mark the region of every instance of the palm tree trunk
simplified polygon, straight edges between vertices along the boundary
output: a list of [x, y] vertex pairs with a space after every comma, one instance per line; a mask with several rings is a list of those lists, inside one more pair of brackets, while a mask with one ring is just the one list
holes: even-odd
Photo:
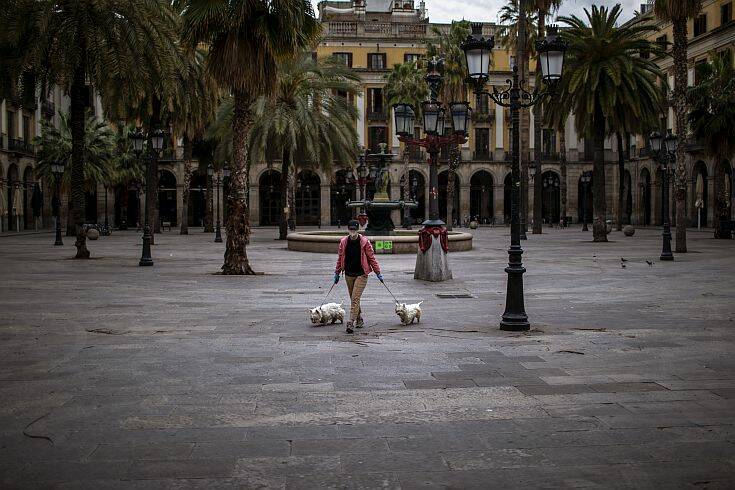
[[248, 204], [249, 191], [248, 187], [250, 166], [246, 145], [246, 138], [252, 124], [252, 116], [250, 110], [253, 97], [241, 90], [234, 92], [233, 134], [232, 148], [233, 158], [231, 173], [230, 191], [227, 197], [229, 213], [226, 226], [227, 237], [222, 274], [230, 275], [254, 274], [248, 259], [246, 248], [250, 235], [249, 208]]
[[593, 165], [593, 212], [594, 216], [593, 229], [593, 242], [607, 242], [606, 217], [605, 175], [604, 158], [604, 144], [606, 123], [603, 111], [599, 103], [596, 103], [594, 119], [594, 143], [595, 149]]
[[[153, 155], [148, 164], [146, 183], [146, 198], [145, 205], [148, 211], [151, 240], [152, 246], [155, 242], [155, 234], [160, 232], [160, 222], [158, 218], [158, 178], [159, 174], [158, 167], [158, 155]], [[152, 110], [150, 120], [150, 125], [151, 129], [148, 140], [149, 148], [152, 148], [152, 136], [153, 130], [158, 129], [160, 124], [161, 102], [157, 96], [153, 96], [152, 101]]]
[[72, 143], [71, 188], [71, 200], [73, 204], [70, 216], [73, 221], [76, 239], [75, 244], [77, 251], [74, 259], [87, 259], [91, 256], [86, 246], [86, 234], [83, 229], [84, 213], [85, 209], [84, 174], [85, 120], [86, 97], [87, 93], [85, 85], [86, 81], [84, 64], [80, 64], [75, 70], [71, 88], [70, 126]]
[[686, 144], [688, 137], [688, 131], [687, 122], [688, 110], [686, 98], [687, 84], [687, 19], [673, 21], [673, 39], [674, 75], [675, 83], [673, 97], [676, 125], [676, 131], [680, 141], [677, 151], [677, 164], [675, 182], [676, 216], [676, 230], [675, 253], [687, 253], [686, 238], [686, 228], [687, 224], [686, 211], [687, 185], [687, 161]]
[[294, 232], [296, 228], [296, 220], [297, 216], [295, 204], [296, 204], [295, 198], [298, 173], [297, 166], [293, 165], [289, 167], [290, 171], [288, 173], [288, 187], [287, 204], [290, 220]]
[[625, 186], [624, 175], [625, 177], [625, 156], [623, 152], [623, 141], [621, 133], [619, 132], [615, 134], [617, 139], [618, 161], [619, 184], [618, 189], [618, 207], [616, 221], [616, 231], [622, 231], [623, 223], [624, 194]]
[[[541, 167], [542, 163], [542, 131], [543, 105], [539, 103], [535, 106], [534, 117], [534, 130], [535, 146], [534, 151], [535, 161], [534, 184], [533, 211], [533, 221], [532, 234], [542, 234], [543, 192], [542, 179], [541, 177], [542, 171]], [[543, 9], [538, 9], [538, 32], [537, 39], [543, 39], [545, 30], [545, 13]], [[537, 62], [537, 75], [541, 64]], [[539, 77], [537, 77], [537, 83], [540, 83]]]
[[562, 220], [565, 220], [567, 215], [567, 171], [566, 148], [565, 128], [563, 124], [559, 133], [560, 153], [560, 165], [561, 179], [560, 188], [561, 212]]
[[288, 203], [289, 179], [290, 157], [286, 148], [284, 148], [281, 170], [281, 179], [280, 183], [281, 191], [280, 201], [281, 213], [281, 217], [279, 221], [279, 240], [286, 240], [288, 233], [288, 224], [289, 212], [290, 210], [287, 204]]
[[213, 178], [207, 175], [206, 178], [206, 187], [204, 227], [203, 233], [214, 233], [214, 221], [213, 217], [214, 211], [214, 195]]
[[184, 136], [184, 179], [182, 191], [182, 207], [180, 229], [180, 235], [188, 235], [188, 209], [190, 193], [190, 187], [192, 174], [191, 163], [193, 147], [192, 146], [192, 141], [186, 136]]

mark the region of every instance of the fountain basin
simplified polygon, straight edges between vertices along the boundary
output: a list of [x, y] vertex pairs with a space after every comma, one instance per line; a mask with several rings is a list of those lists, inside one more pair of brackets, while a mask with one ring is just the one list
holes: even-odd
[[[335, 231], [307, 231], [288, 234], [288, 250], [317, 253], [329, 253], [336, 254], [338, 250], [338, 245], [341, 238], [347, 235], [347, 232]], [[393, 235], [379, 236], [367, 236], [377, 253], [408, 254], [416, 254], [418, 250], [418, 230], [396, 230]], [[449, 253], [472, 250], [472, 243], [473, 235], [465, 232], [449, 231], [448, 236]], [[376, 242], [384, 242], [390, 241], [392, 245], [391, 251], [381, 250], [376, 246]]]

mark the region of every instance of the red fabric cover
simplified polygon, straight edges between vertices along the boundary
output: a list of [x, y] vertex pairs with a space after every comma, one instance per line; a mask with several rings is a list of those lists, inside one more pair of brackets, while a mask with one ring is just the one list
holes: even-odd
[[448, 237], [447, 228], [440, 226], [427, 226], [419, 231], [419, 247], [423, 254], [430, 248], [434, 237], [439, 238], [442, 249], [445, 253], [448, 252]]
[[[381, 272], [380, 267], [374, 253], [374, 251], [370, 242], [364, 235], [360, 235], [361, 249], [361, 264], [365, 275], [369, 275], [373, 270], [377, 275]], [[335, 269], [335, 273], [340, 274], [344, 269], [345, 253], [347, 241], [350, 236], [346, 236], [341, 239], [339, 244], [337, 261]]]

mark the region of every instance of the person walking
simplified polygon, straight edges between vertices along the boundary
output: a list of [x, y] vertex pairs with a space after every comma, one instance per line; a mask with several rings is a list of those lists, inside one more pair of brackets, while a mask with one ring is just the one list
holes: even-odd
[[363, 329], [364, 321], [361, 313], [360, 298], [367, 284], [368, 276], [373, 271], [378, 279], [383, 283], [383, 278], [370, 241], [364, 236], [358, 233], [359, 225], [358, 221], [352, 219], [348, 224], [349, 235], [341, 239], [339, 244], [337, 261], [334, 276], [334, 284], [338, 283], [342, 272], [344, 272], [349, 294], [351, 299], [350, 316], [346, 326], [346, 333], [354, 333], [354, 327]]

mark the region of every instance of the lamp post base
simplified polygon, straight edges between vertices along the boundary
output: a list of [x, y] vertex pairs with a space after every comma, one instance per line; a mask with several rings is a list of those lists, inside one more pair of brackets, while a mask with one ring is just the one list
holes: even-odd
[[150, 228], [146, 224], [143, 238], [143, 242], [142, 253], [141, 258], [139, 262], [139, 266], [151, 266], [154, 264], [151, 255], [151, 247], [150, 249], [151, 241], [151, 237]]
[[523, 274], [527, 271], [522, 265], [521, 257], [523, 252], [520, 246], [512, 245], [508, 252], [509, 254], [509, 263], [505, 270], [507, 275], [506, 307], [500, 323], [500, 329], [508, 331], [528, 331], [530, 327], [524, 305]]
[[214, 242], [217, 243], [222, 243], [223, 241], [221, 233], [221, 227], [219, 221], [216, 226], [215, 237]]
[[[426, 250], [422, 250], [422, 238], [420, 235], [415, 268], [414, 279], [432, 282], [441, 282], [453, 279], [452, 272], [448, 263], [448, 255], [443, 246], [440, 236], [431, 234], [423, 239], [432, 241]], [[432, 228], [426, 227], [418, 233], [423, 234]], [[447, 230], [443, 230], [445, 234]]]

